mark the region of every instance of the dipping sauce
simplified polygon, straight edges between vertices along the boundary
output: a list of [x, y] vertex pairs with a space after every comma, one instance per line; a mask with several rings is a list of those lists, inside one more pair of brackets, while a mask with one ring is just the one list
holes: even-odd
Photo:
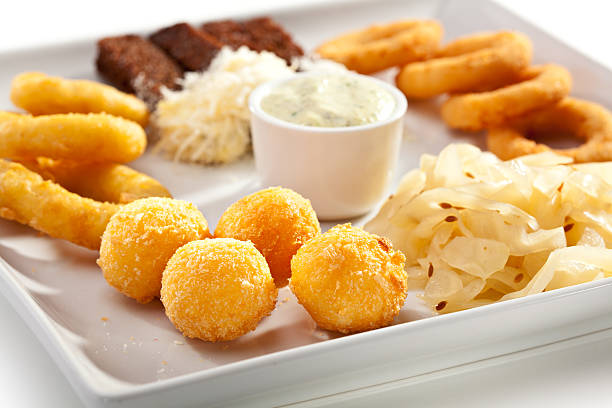
[[270, 115], [282, 120], [300, 125], [322, 127], [346, 127], [363, 125], [377, 122], [389, 118], [395, 109], [395, 100], [389, 92], [374, 81], [357, 75], [335, 74], [298, 76], [283, 83], [274, 89], [261, 100], [261, 109]]

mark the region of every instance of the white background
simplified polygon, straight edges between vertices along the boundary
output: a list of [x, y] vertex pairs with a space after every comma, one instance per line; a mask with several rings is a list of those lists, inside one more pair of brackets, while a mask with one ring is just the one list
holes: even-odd
[[[477, 406], [612, 406], [612, 337], [603, 334], [584, 344], [574, 344], [568, 348], [467, 372], [458, 372], [446, 377], [408, 384], [403, 388], [360, 400], [359, 406], [385, 405], [394, 406], [472, 407]], [[111, 0], [100, 2], [67, 0], [43, 1], [3, 1], [0, 16], [0, 51], [69, 40], [78, 37], [94, 37], [107, 33], [136, 31], [140, 28], [179, 21], [189, 17], [189, 10], [206, 8], [210, 19], [223, 15], [250, 10], [264, 10], [279, 4], [289, 4], [290, 0], [238, 0], [149, 2]], [[42, 346], [4, 298], [0, 297], [0, 407], [78, 407], [82, 405], [61, 373], [44, 350]], [[592, 0], [571, 1], [499, 0], [503, 4], [537, 25], [607, 66], [612, 67], [610, 14], [612, 9], [608, 2]], [[612, 88], [611, 84], [601, 84]]]

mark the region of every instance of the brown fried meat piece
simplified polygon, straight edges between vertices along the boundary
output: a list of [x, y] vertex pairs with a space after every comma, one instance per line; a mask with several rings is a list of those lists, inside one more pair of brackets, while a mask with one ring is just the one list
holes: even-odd
[[244, 23], [245, 29], [249, 32], [251, 37], [257, 48], [254, 50], [259, 51], [265, 50], [272, 52], [290, 63], [292, 58], [298, 56], [302, 56], [304, 53], [301, 47], [294, 42], [289, 34], [277, 23], [269, 17], [262, 17], [249, 20]]
[[160, 87], [165, 86], [171, 89], [178, 89], [177, 81], [182, 75], [182, 69], [156, 45], [145, 39], [136, 35], [124, 35], [104, 38], [98, 41], [98, 52], [96, 63], [98, 71], [116, 87], [126, 92], [134, 93], [152, 108], [161, 97]]
[[232, 49], [236, 49], [244, 45], [251, 49], [255, 49], [255, 45], [251, 38], [250, 34], [242, 23], [232, 20], [220, 20], [222, 21], [217, 21], [206, 23], [201, 26], [202, 31], [215, 38], [224, 45], [231, 47]]
[[198, 71], [206, 69], [219, 50], [222, 48], [223, 44], [212, 36], [202, 31], [198, 30], [186, 23], [179, 23], [172, 26], [164, 28], [156, 32], [149, 37], [151, 41], [164, 50], [177, 61], [187, 70], [192, 71]]
[[150, 36], [151, 41], [136, 35], [127, 35], [104, 38], [98, 41], [98, 52], [96, 63], [99, 73], [116, 87], [126, 92], [134, 93], [153, 109], [161, 97], [161, 86], [171, 89], [179, 89], [178, 79], [183, 76], [183, 69], [197, 71], [206, 69], [223, 45], [234, 49], [245, 46], [255, 51], [270, 51], [290, 63], [292, 58], [303, 55], [303, 50], [280, 25], [267, 16], [242, 22], [227, 20], [206, 23], [199, 30], [186, 23], [180, 23], [160, 30]]
[[227, 20], [205, 23], [201, 28], [203, 31], [212, 36], [222, 43], [236, 49], [243, 45], [255, 51], [269, 51], [284, 59], [289, 63], [293, 57], [303, 55], [303, 51], [300, 46], [295, 43], [287, 32], [277, 23], [269, 17], [264, 17], [248, 20], [243, 23], [232, 20]]

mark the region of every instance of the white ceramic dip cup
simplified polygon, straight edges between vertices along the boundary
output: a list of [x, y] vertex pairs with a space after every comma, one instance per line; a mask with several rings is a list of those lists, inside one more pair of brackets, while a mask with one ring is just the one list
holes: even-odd
[[[276, 118], [262, 110], [260, 101], [276, 87], [297, 77], [287, 78], [262, 84], [251, 93], [249, 100], [251, 115], [251, 132], [257, 171], [264, 186], [280, 186], [293, 189], [310, 200], [319, 218], [323, 220], [350, 218], [364, 214], [374, 207], [386, 194], [397, 162], [403, 131], [403, 118], [407, 108], [407, 102], [403, 94], [392, 85], [371, 77], [359, 75], [361, 77], [374, 82], [391, 94], [395, 101], [395, 108], [388, 118], [371, 124], [347, 127], [320, 127], [299, 125]], [[325, 75], [324, 73], [310, 72], [296, 75]]]

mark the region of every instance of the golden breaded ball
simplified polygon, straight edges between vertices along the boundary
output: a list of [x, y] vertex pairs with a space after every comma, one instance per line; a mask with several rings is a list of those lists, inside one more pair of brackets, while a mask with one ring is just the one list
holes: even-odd
[[346, 333], [358, 332], [378, 328], [390, 324], [404, 303], [407, 293], [407, 274], [404, 269], [405, 256], [399, 251], [395, 251], [388, 240], [366, 232], [349, 224], [344, 224], [335, 227], [309, 241], [301, 247], [291, 261], [292, 273], [290, 285], [292, 291], [311, 316], [321, 328]]
[[188, 242], [210, 237], [207, 221], [202, 214], [193, 204], [169, 198], [152, 197], [134, 201], [124, 206], [112, 216], [103, 234], [98, 263], [107, 282], [122, 293], [142, 303], [147, 303], [160, 294], [162, 274], [167, 262], [177, 249]]
[[188, 337], [214, 342], [232, 340], [255, 329], [260, 320], [274, 309], [278, 293], [265, 259], [252, 243], [228, 238], [221, 238], [190, 242], [177, 250], [169, 261], [163, 274], [161, 294], [161, 300], [165, 307], [166, 314], [178, 330]]
[[275, 187], [256, 192], [241, 199], [230, 206], [223, 214], [215, 230], [215, 237], [224, 237], [253, 242], [254, 246], [265, 256], [277, 287], [286, 286], [291, 275], [291, 258], [304, 243], [320, 233], [320, 226], [316, 215], [309, 201], [290, 189]]

